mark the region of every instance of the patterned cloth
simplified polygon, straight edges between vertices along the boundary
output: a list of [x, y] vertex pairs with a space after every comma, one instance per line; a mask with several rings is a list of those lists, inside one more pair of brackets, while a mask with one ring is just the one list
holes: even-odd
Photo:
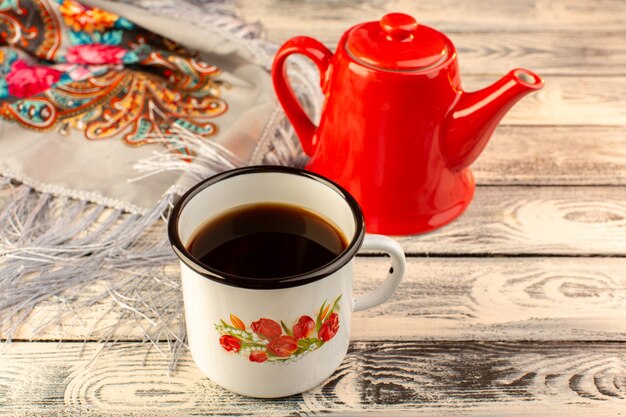
[[[3, 41], [20, 49], [5, 46], [0, 54], [2, 79], [0, 83], [1, 117], [14, 121], [29, 129], [44, 130], [61, 126], [61, 129], [80, 129], [89, 140], [106, 139], [120, 135], [127, 144], [134, 146], [145, 144], [150, 133], [162, 132], [168, 133], [172, 123], [178, 123], [205, 137], [214, 135], [216, 126], [207, 120], [225, 112], [228, 106], [220, 97], [221, 83], [216, 79], [220, 69], [194, 58], [193, 53], [176, 43], [138, 27], [126, 19], [99, 9], [86, 7], [72, 0], [62, 0], [55, 4], [31, 0], [18, 5], [15, 0], [4, 1], [1, 14], [5, 22], [13, 22], [5, 30]], [[60, 13], [61, 21], [55, 21], [53, 6]], [[177, 150], [183, 154], [189, 151], [183, 148]], [[30, 24], [25, 26], [27, 17]]]
[[[139, 175], [133, 167], [153, 153], [157, 142], [186, 161], [192, 160], [193, 152], [181, 139], [181, 130], [202, 140], [214, 140], [232, 152], [244, 163], [248, 160], [274, 105], [267, 72], [234, 46], [225, 54], [219, 51], [227, 41], [199, 27], [188, 27], [189, 31], [212, 40], [205, 51], [192, 51], [172, 40], [147, 30], [124, 17], [70, 0], [0, 0], [0, 117], [5, 121], [0, 136], [0, 174], [12, 177], [42, 190], [88, 200], [140, 213], [154, 206], [170, 187], [180, 182], [180, 176], [166, 170], [139, 181], [131, 181]], [[138, 147], [152, 143], [148, 150], [136, 151]], [[213, 62], [224, 64], [228, 71], [218, 68]]]
[[[303, 166], [305, 158], [293, 129], [274, 99], [269, 72], [275, 46], [260, 38], [260, 27], [237, 18], [230, 0], [81, 0], [92, 7], [70, 0], [0, 0], [0, 335], [9, 342], [25, 327], [32, 335], [44, 329], [65, 329], [95, 305], [105, 303], [106, 319], [117, 317], [117, 324], [93, 329], [91, 336], [108, 342], [127, 337], [125, 330], [135, 328], [160, 350], [167, 341], [173, 371], [185, 343], [183, 308], [177, 261], [167, 241], [164, 217], [179, 192], [212, 173], [240, 165], [263, 163]], [[314, 119], [321, 106], [317, 68], [302, 57], [290, 59], [290, 79], [295, 92]], [[41, 318], [36, 312], [41, 303], [48, 303], [56, 313]]]

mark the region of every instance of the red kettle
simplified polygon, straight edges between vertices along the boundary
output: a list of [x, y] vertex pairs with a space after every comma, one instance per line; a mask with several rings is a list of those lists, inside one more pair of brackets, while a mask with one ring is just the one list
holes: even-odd
[[[276, 54], [272, 70], [273, 83], [279, 100], [300, 139], [303, 149], [310, 159], [306, 168], [334, 180], [348, 190], [362, 205], [368, 232], [398, 235], [425, 232], [445, 225], [461, 214], [469, 204], [474, 194], [475, 184], [469, 165], [479, 156], [503, 115], [524, 95], [543, 86], [543, 81], [533, 72], [523, 69], [515, 69], [490, 86], [475, 92], [464, 92], [461, 85], [455, 47], [445, 35], [426, 26], [420, 25], [410, 16], [393, 12], [376, 21], [355, 25], [343, 35], [334, 54], [319, 42], [309, 37], [296, 37], [287, 41]], [[304, 54], [317, 65], [325, 98], [319, 127], [314, 125], [303, 110], [286, 79], [285, 58], [294, 53]]]

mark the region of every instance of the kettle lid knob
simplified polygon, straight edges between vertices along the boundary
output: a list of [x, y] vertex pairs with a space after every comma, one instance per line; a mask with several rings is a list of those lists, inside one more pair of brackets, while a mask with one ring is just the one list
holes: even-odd
[[414, 36], [418, 26], [417, 21], [411, 16], [401, 13], [389, 13], [380, 20], [380, 26], [385, 33], [388, 40], [393, 40], [400, 41], [411, 38]]
[[344, 36], [345, 41], [344, 45], [349, 58], [367, 67], [378, 70], [405, 71], [428, 71], [455, 57], [454, 47], [445, 35], [425, 25], [418, 24], [414, 18], [404, 13], [390, 13], [383, 16], [381, 20], [362, 23], [351, 28]]

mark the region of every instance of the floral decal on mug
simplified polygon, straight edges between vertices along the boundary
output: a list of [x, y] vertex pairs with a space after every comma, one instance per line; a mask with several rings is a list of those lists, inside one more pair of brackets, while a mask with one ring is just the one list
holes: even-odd
[[234, 314], [230, 314], [230, 325], [223, 320], [214, 326], [220, 334], [219, 342], [223, 349], [247, 357], [251, 362], [264, 363], [262, 362], [281, 363], [298, 360], [308, 353], [318, 349], [334, 337], [339, 328], [339, 318], [338, 314], [341, 295], [339, 295], [331, 305], [325, 301], [320, 308], [315, 319], [307, 315], [302, 315], [289, 326], [283, 321], [278, 322], [268, 318], [259, 318], [248, 326]]

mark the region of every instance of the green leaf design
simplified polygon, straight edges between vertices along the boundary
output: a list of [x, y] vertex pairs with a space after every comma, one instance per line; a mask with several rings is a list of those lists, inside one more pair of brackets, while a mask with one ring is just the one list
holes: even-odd
[[290, 336], [293, 336], [293, 334], [291, 330], [287, 327], [285, 323], [281, 320], [281, 325], [286, 334]]
[[[234, 320], [231, 315], [232, 325], [221, 319], [219, 323], [214, 324], [219, 333], [234, 336], [240, 341], [242, 349], [261, 350], [267, 353], [267, 362], [283, 363], [288, 361], [297, 360], [296, 356], [302, 357], [323, 346], [325, 342], [317, 336], [324, 320], [332, 313], [340, 309], [340, 301], [342, 297], [341, 294], [330, 304], [325, 299], [318, 312], [315, 323], [315, 327], [317, 335], [307, 338], [297, 340], [297, 349], [288, 357], [282, 357], [275, 354], [268, 348], [267, 343], [263, 343], [253, 331], [246, 329], [245, 323], [238, 327], [240, 319]], [[279, 321], [282, 329], [286, 335], [293, 337], [293, 330], [282, 320]], [[239, 353], [247, 355], [246, 351]]]
[[290, 358], [279, 357], [275, 356], [268, 356], [267, 362], [285, 362], [289, 360]]
[[342, 294], [340, 294], [334, 302], [333, 305], [332, 309], [331, 309], [329, 314], [337, 310], [339, 310], [339, 304], [338, 304], [342, 296]]
[[302, 352], [306, 352], [306, 349], [302, 348], [299, 348], [291, 355], [294, 356], [304, 353]]
[[315, 344], [316, 345], [315, 349], [317, 349], [323, 345], [324, 341], [320, 339], [312, 337], [313, 338], [309, 338], [298, 340], [297, 345], [298, 343], [298, 348], [294, 353], [293, 355], [297, 355], [303, 353], [308, 353], [311, 345]]
[[241, 347], [244, 348], [250, 347], [261, 348], [265, 348], [265, 345], [261, 343], [251, 341], [247, 340], [241, 340]]
[[316, 320], [316, 333], [320, 329], [322, 324], [321, 319], [321, 315], [323, 312], [327, 302], [326, 299], [320, 308]]
[[310, 338], [309, 338], [298, 340], [297, 345], [298, 343], [298, 349], [302, 349], [307, 350], [312, 344], [316, 344], [317, 348], [323, 344], [324, 344], [324, 340], [312, 337]]

